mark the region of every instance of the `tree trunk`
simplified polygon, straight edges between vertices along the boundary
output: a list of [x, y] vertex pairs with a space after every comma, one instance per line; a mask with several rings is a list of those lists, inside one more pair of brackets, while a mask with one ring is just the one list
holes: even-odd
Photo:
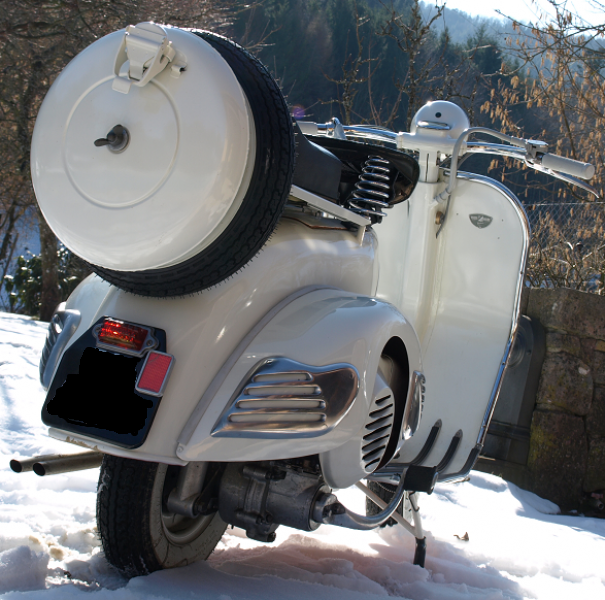
[[41, 249], [42, 282], [39, 318], [43, 321], [50, 321], [56, 306], [61, 302], [61, 294], [58, 277], [58, 267], [57, 240], [54, 234], [47, 224], [42, 214], [38, 211], [39, 230]]

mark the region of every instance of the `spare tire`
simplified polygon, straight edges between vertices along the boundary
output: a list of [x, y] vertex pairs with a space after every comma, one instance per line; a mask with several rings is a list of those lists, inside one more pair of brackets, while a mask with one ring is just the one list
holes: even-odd
[[[260, 251], [275, 227], [290, 191], [294, 166], [294, 133], [287, 105], [277, 85], [264, 66], [237, 44], [210, 32], [173, 29], [145, 23], [102, 38], [75, 58], [53, 85], [39, 112], [32, 143], [32, 177], [40, 208], [53, 231], [69, 249], [89, 263], [93, 271], [117, 287], [139, 295], [158, 297], [186, 295], [214, 286], [238, 271]], [[144, 86], [128, 83], [126, 52], [120, 60], [128, 34], [159, 40], [162, 30], [176, 52], [171, 64]], [[127, 91], [119, 89], [125, 78]]]

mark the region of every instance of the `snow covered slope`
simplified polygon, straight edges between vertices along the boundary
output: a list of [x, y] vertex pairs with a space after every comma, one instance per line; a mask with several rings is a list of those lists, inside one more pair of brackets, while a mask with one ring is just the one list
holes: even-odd
[[[95, 497], [97, 470], [41, 478], [32, 473], [16, 475], [7, 467], [11, 457], [78, 450], [47, 437], [39, 413], [45, 395], [38, 382], [38, 359], [47, 326], [24, 317], [0, 313], [0, 597], [12, 600], [56, 600], [92, 598], [100, 600], [185, 599], [232, 600], [278, 598], [282, 600], [367, 600], [388, 596], [413, 599], [479, 599], [524, 598], [605, 599], [605, 521], [556, 515], [558, 507], [495, 477], [473, 472], [470, 482], [439, 486], [431, 496], [421, 496], [421, 507], [428, 536], [427, 569], [412, 566], [414, 539], [400, 528], [389, 528], [376, 532], [355, 532], [324, 526], [311, 535], [280, 527], [275, 544], [267, 545], [248, 540], [239, 529], [229, 530], [208, 561], [127, 581], [113, 571], [103, 557], [95, 530]], [[362, 512], [364, 501], [359, 492], [348, 490], [342, 497], [348, 505]], [[467, 533], [469, 541], [457, 539]]]

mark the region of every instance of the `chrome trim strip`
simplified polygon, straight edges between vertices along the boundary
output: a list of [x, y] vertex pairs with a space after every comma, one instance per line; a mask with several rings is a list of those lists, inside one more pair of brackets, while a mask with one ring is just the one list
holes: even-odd
[[450, 125], [443, 122], [422, 120], [417, 122], [416, 126], [418, 128], [434, 130], [443, 131], [448, 131], [452, 129]]
[[515, 146], [507, 146], [500, 144], [479, 141], [477, 142], [467, 142], [464, 154], [472, 154], [477, 153], [509, 157], [524, 161], [525, 159], [526, 153], [525, 149]]
[[[52, 382], [61, 357], [69, 340], [72, 338], [78, 327], [81, 319], [81, 315], [79, 311], [72, 309], [65, 309], [65, 303], [61, 303], [55, 312], [49, 324], [49, 330], [45, 344], [49, 342], [52, 328], [57, 336], [55, 341], [46, 360], [43, 371], [40, 375], [40, 379], [43, 389], [48, 390]], [[61, 330], [57, 331], [57, 326], [61, 326]]]
[[414, 371], [412, 375], [412, 380], [406, 403], [403, 419], [402, 428], [402, 438], [406, 440], [410, 439], [417, 430], [420, 425], [425, 397], [425, 389], [426, 377], [419, 371]]
[[515, 333], [517, 329], [521, 308], [521, 300], [531, 235], [531, 229], [528, 218], [523, 206], [515, 194], [502, 184], [486, 176], [465, 172], [458, 172], [458, 178], [466, 180], [478, 181], [495, 189], [507, 198], [515, 210], [523, 228], [523, 247], [513, 311], [509, 338], [501, 362], [497, 377], [485, 412], [477, 439], [477, 444], [483, 446], [487, 432], [496, 404], [502, 383], [503, 374], [511, 351]]

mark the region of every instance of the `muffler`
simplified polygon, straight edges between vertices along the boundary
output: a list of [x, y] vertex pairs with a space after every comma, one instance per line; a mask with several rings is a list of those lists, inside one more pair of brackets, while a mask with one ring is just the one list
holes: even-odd
[[60, 454], [39, 456], [24, 460], [12, 459], [10, 462], [10, 466], [13, 471], [17, 473], [28, 472], [33, 470], [38, 476], [50, 475], [81, 470], [96, 468], [101, 465], [104, 453], [93, 451], [75, 454], [65, 455]]

